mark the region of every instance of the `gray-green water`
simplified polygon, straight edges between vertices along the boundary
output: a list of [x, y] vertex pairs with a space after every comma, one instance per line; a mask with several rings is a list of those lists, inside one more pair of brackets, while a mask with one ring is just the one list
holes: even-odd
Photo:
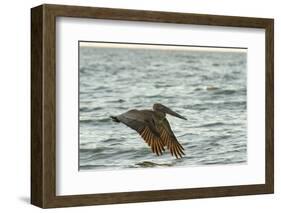
[[[213, 165], [247, 163], [247, 135], [246, 78], [247, 56], [246, 52], [217, 52], [193, 51], [134, 49], [80, 47], [80, 65], [79, 69], [80, 85], [80, 107], [79, 111], [80, 127], [80, 141], [79, 160], [80, 170], [115, 169], [153, 167]], [[168, 119], [176, 136], [185, 149], [185, 156], [181, 159], [174, 159], [167, 150], [164, 155], [157, 157], [135, 131], [120, 123], [114, 123], [108, 116], [113, 115], [118, 115], [130, 109], [151, 109], [152, 105], [157, 102], [164, 104], [187, 118], [187, 121], [175, 118], [168, 115]]]

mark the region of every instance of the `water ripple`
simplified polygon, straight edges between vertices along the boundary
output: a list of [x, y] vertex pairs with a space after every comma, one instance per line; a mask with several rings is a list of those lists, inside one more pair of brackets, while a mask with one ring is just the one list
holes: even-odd
[[[80, 170], [122, 169], [135, 168], [155, 168], [177, 166], [188, 166], [238, 164], [247, 163], [247, 80], [246, 75], [247, 57], [245, 53], [185, 51], [172, 51], [117, 48], [80, 48], [80, 54], [79, 83], [80, 87], [79, 120], [80, 124], [79, 141], [80, 141], [79, 160]], [[152, 105], [157, 102], [163, 103], [189, 119], [186, 122], [171, 116], [167, 117], [176, 136], [185, 149], [185, 157], [177, 160], [167, 151], [161, 156], [157, 157], [150, 148], [135, 131], [122, 124], [112, 122], [109, 116], [123, 113], [130, 109], [151, 109]]]

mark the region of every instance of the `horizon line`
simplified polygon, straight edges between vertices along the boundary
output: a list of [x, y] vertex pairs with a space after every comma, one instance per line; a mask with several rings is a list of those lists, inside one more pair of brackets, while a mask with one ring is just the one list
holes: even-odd
[[80, 47], [87, 47], [108, 48], [117, 48], [130, 49], [128, 48], [135, 49], [143, 49], [164, 50], [172, 50], [187, 51], [185, 50], [192, 51], [204, 51], [223, 52], [247, 52], [248, 48], [242, 47], [228, 47], [222, 46], [224, 47], [212, 46], [188, 45], [167, 44], [156, 44], [136, 43], [128, 43], [116, 42], [112, 42], [84, 41], [78, 41], [79, 48]]

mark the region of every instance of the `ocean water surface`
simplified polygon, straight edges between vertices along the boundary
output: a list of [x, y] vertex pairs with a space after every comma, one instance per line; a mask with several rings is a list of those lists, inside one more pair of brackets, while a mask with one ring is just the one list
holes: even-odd
[[[214, 51], [166, 50], [131, 48], [112, 48], [80, 46], [79, 53], [79, 170], [109, 170], [133, 168], [148, 168], [180, 166], [193, 166], [239, 164], [247, 163], [247, 51]], [[151, 109], [154, 103], [162, 103], [187, 118], [187, 121], [167, 115], [168, 120], [175, 135], [185, 150], [185, 156], [179, 160], [172, 156], [167, 150], [163, 155], [158, 157], [135, 131], [120, 123], [115, 123], [110, 119], [110, 115], [117, 115], [132, 109]]]

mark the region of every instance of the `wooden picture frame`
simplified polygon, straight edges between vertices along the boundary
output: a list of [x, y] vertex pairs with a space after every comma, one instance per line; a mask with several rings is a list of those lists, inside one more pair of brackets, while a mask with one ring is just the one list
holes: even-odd
[[[208, 15], [134, 10], [102, 8], [56, 5], [51, 5], [45, 4], [31, 9], [31, 204], [44, 208], [91, 205], [125, 203], [155, 201], [216, 197], [273, 193], [274, 189], [274, 30], [274, 24], [273, 19], [241, 17]], [[59, 196], [56, 195], [56, 65], [56, 17], [87, 18], [149, 22], [168, 23], [220, 26], [259, 28], [265, 29], [266, 41], [265, 59], [266, 63], [266, 116], [265, 123], [266, 127], [265, 148], [265, 175], [265, 184], [233, 186], [210, 187], [204, 188], [179, 189], [148, 191], [140, 191], [116, 193], [111, 193]]]

